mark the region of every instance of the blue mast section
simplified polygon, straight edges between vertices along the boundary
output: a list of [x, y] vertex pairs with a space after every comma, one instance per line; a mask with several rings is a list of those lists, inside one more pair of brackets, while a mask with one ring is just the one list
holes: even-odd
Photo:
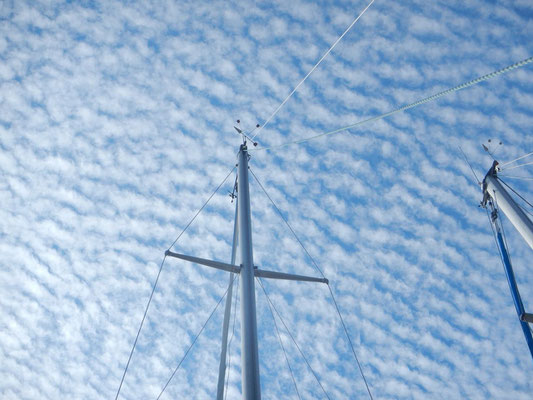
[[533, 338], [529, 324], [523, 320], [524, 316], [526, 315], [519, 291], [517, 285], [511, 263], [500, 229], [497, 229], [497, 239], [501, 252], [505, 270], [510, 289], [522, 329], [533, 360]]
[[510, 290], [524, 335], [533, 360], [533, 338], [531, 329], [529, 323], [533, 323], [533, 315], [525, 312], [514, 274], [506, 245], [503, 236], [503, 230], [498, 219], [500, 208], [507, 216], [511, 222], [533, 250], [533, 223], [516, 203], [499, 182], [497, 176], [499, 170], [498, 163], [495, 159], [492, 166], [487, 173], [482, 183], [483, 197], [481, 205], [485, 209], [488, 205], [491, 210], [491, 220], [496, 232], [496, 240], [499, 247]]

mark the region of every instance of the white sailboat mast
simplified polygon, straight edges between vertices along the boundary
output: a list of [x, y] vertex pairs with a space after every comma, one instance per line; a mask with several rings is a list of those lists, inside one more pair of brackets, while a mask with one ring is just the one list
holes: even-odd
[[[230, 285], [228, 289], [223, 328], [221, 356], [219, 368], [219, 378], [217, 390], [217, 399], [222, 400], [224, 393], [224, 380], [226, 373], [226, 362], [229, 319], [231, 307], [231, 298], [233, 278], [234, 273], [240, 274], [241, 331], [242, 400], [261, 400], [256, 310], [255, 291], [255, 277], [270, 279], [289, 280], [305, 282], [315, 282], [328, 284], [326, 277], [320, 278], [260, 269], [254, 266], [252, 242], [248, 165], [249, 156], [246, 141], [240, 147], [238, 157], [237, 194], [236, 218], [234, 229], [232, 255], [231, 264], [177, 253], [167, 250], [164, 255], [171, 257], [210, 267], [230, 273]], [[240, 255], [240, 265], [235, 264], [238, 255]]]
[[533, 225], [527, 216], [508, 193], [497, 178], [498, 162], [494, 161], [493, 165], [484, 178], [482, 186], [483, 190], [483, 200], [481, 204], [484, 208], [490, 207], [491, 211], [491, 215], [490, 219], [493, 226], [495, 238], [498, 245], [513, 300], [523, 333], [530, 351], [533, 359], [533, 336], [529, 324], [533, 322], [533, 314], [526, 312], [520, 294], [503, 234], [503, 229], [499, 218], [499, 214], [498, 210], [502, 210], [529, 245], [533, 248]]
[[528, 244], [533, 250], [533, 223], [524, 212], [516, 203], [499, 181], [497, 177], [497, 170], [498, 162], [494, 161], [493, 165], [483, 180], [483, 188], [484, 196], [482, 204], [485, 207], [490, 197], [501, 211], [502, 211]]
[[241, 258], [240, 283], [241, 309], [241, 351], [242, 389], [243, 399], [261, 400], [260, 384], [257, 328], [256, 313], [255, 289], [252, 240], [248, 172], [248, 153], [246, 144], [240, 145], [238, 168], [238, 215], [239, 247]]

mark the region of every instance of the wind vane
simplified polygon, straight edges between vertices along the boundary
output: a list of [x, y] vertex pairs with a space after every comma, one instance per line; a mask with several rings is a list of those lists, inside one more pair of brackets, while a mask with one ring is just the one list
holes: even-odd
[[[256, 129], [260, 127], [259, 123], [258, 125], [257, 123], [256, 126], [251, 132], [247, 133], [244, 132], [241, 128], [234, 126], [234, 128], [243, 138], [243, 143], [246, 143], [246, 139], [250, 140], [253, 144], [255, 146], [257, 146], [259, 144], [253, 140], [250, 136]], [[236, 120], [237, 123], [240, 127], [240, 120]]]

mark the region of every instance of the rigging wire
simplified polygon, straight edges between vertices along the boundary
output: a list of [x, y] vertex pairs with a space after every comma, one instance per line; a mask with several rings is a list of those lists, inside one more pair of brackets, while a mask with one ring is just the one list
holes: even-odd
[[458, 146], [463, 156], [466, 163], [467, 163], [471, 170], [476, 180], [478, 185], [482, 184], [481, 183], [478, 178], [466, 156], [461, 147], [462, 146]]
[[[135, 349], [151, 303], [164, 265], [166, 260], [167, 256], [165, 255], [160, 265], [156, 279], [153, 285], [151, 293], [149, 298], [139, 327], [122, 376], [115, 398], [117, 400], [119, 396], [126, 375]], [[187, 224], [169, 247], [168, 250], [170, 250], [174, 245], [181, 237], [205, 207], [235, 169], [236, 167], [234, 166], [229, 173], [218, 186], [215, 190], [207, 200], [196, 213], [193, 217]]]
[[[197, 340], [204, 330], [207, 324], [210, 320], [218, 308], [222, 301], [226, 296], [229, 290], [229, 285], [225, 292], [218, 301], [214, 308], [207, 319], [204, 323], [200, 330], [195, 337], [176, 367], [170, 377], [157, 397], [156, 400], [159, 400], [175, 375], [179, 369], [192, 348], [195, 344]], [[232, 281], [234, 281], [237, 275], [235, 274]]]
[[531, 207], [533, 208], [533, 205], [522, 196], [515, 190], [504, 181], [500, 178], [498, 177], [499, 180], [512, 191], [521, 199]]
[[348, 27], [342, 34], [330, 47], [326, 52], [320, 59], [311, 69], [307, 74], [296, 86], [282, 102], [275, 110], [267, 119], [259, 129], [255, 135], [251, 138], [253, 142], [253, 140], [272, 119], [279, 111], [304, 82], [314, 71], [319, 65], [329, 54], [333, 49], [363, 15], [367, 10], [371, 6], [375, 0], [371, 0], [364, 10], [356, 17]]
[[[236, 317], [236, 310], [238, 297], [237, 296], [238, 291], [238, 287], [240, 280], [237, 280], [236, 288], [235, 292], [234, 299], [233, 319], [232, 334], [230, 337], [228, 344], [228, 349], [231, 349], [231, 344], [235, 333]], [[227, 370], [228, 372], [226, 377], [225, 388], [224, 398], [225, 400], [227, 395], [229, 382], [229, 377], [231, 370], [231, 351], [228, 351], [228, 365]]]
[[528, 181], [533, 180], [533, 178], [531, 177], [512, 176], [506, 175], [502, 175], [498, 174], [501, 176], [505, 176], [504, 177], [513, 179], [526, 180]]
[[329, 396], [325, 390], [316, 373], [311, 366], [300, 347], [281, 316], [279, 312], [275, 306], [272, 302], [260, 278], [256, 278], [259, 282], [264, 292], [268, 302], [277, 315], [280, 320], [285, 328], [289, 336], [295, 345], [303, 359], [315, 378], [325, 395], [329, 400], [331, 400]]
[[531, 165], [533, 165], [533, 162], [527, 162], [529, 163], [521, 164], [517, 165], [506, 168], [501, 169], [501, 171], [505, 171], [517, 168], [524, 166]]
[[328, 282], [327, 286], [338, 314], [348, 341], [357, 364], [362, 377], [366, 387], [368, 393], [371, 400], [373, 400], [373, 397], [369, 387], [368, 383], [357, 355], [355, 349], [343, 318], [340, 311], [339, 307], [332, 290], [330, 285]]
[[[531, 207], [533, 208], [533, 205], [530, 203], [522, 196], [510, 186], [499, 177], [498, 178], [499, 180], [512, 191], [521, 199]], [[532, 212], [531, 212], [518, 204], [517, 204], [520, 209], [526, 213], [533, 217], [533, 216]]]
[[320, 138], [321, 137], [330, 135], [345, 131], [373, 121], [379, 120], [400, 112], [410, 109], [434, 100], [449, 94], [469, 87], [526, 65], [533, 62], [533, 56], [498, 70], [492, 72], [446, 90], [393, 110], [355, 123], [350, 125], [305, 138], [276, 145], [251, 149], [255, 151], [264, 150], [272, 150], [291, 145], [299, 144]]
[[[327, 285], [336, 310], [341, 322], [350, 347], [357, 364], [368, 393], [371, 400], [374, 400], [368, 383], [359, 360], [352, 341], [343, 318], [333, 292], [329, 283]], [[295, 238], [321, 275], [325, 280], [325, 276], [315, 260], [310, 254], [289, 223], [282, 213], [252, 170], [250, 168], [250, 172], [281, 217]]]
[[[298, 397], [301, 400], [301, 398], [295, 378], [284, 346], [274, 314], [274, 313], [271, 306], [269, 302], [267, 302], [271, 315], [273, 319], [274, 325], [280, 345], [282, 350], [284, 354], [285, 359], [288, 366], [293, 383]], [[265, 293], [266, 296], [266, 293], [262, 283], [261, 284]]]
[[506, 162], [502, 164], [500, 164], [500, 168], [504, 166], [515, 162], [527, 157], [531, 155], [533, 155], [533, 152], [531, 152], [529, 153], [524, 155], [513, 160]]
[[139, 327], [132, 347], [121, 379], [115, 398], [117, 400], [119, 396], [121, 389], [133, 355], [135, 349], [145, 320], [155, 291], [165, 262], [167, 256], [165, 255], [160, 265], [156, 279], [153, 285], [151, 293], [148, 301]]
[[197, 212], [182, 231], [173, 242], [169, 247], [168, 250], [171, 250], [175, 243], [180, 239], [183, 234], [202, 211], [212, 198], [226, 181], [236, 168], [236, 166], [233, 166], [233, 167], [222, 181], [217, 187], [207, 200]]
[[485, 208], [485, 209], [489, 223], [490, 226], [492, 231], [496, 247], [500, 256], [500, 258], [505, 269], [505, 267], [503, 255], [500, 248], [498, 244], [496, 233], [487, 208]]
[[297, 235], [288, 222], [288, 221], [283, 215], [280, 210], [275, 203], [266, 190], [257, 177], [254, 173], [251, 167], [249, 170], [252, 175], [261, 188], [265, 194], [285, 223], [299, 244], [312, 262], [313, 262], [314, 266], [323, 278], [325, 278], [324, 274], [307, 250]]

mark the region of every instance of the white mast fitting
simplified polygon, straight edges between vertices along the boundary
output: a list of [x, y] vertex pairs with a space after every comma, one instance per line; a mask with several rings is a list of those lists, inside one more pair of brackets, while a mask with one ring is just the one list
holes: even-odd
[[[241, 331], [241, 340], [242, 400], [261, 400], [261, 394], [259, 366], [255, 294], [255, 277], [325, 283], [329, 283], [326, 278], [318, 278], [258, 269], [253, 262], [253, 254], [251, 224], [251, 216], [249, 192], [248, 165], [249, 156], [245, 140], [240, 147], [238, 158], [238, 167], [237, 186], [238, 196], [236, 204], [236, 219], [233, 238], [232, 259], [231, 264], [175, 253], [169, 250], [164, 254], [168, 256], [207, 266], [232, 273], [240, 273]], [[226, 372], [225, 363], [227, 344], [227, 335], [231, 292], [229, 289], [223, 327], [223, 336], [217, 393], [217, 399], [222, 399], [224, 377]], [[236, 252], [237, 246], [240, 253], [240, 265], [235, 265]], [[230, 281], [230, 290], [233, 280], [231, 276]]]
[[481, 206], [485, 207], [490, 197], [501, 211], [502, 210], [513, 225], [533, 250], [533, 223], [524, 212], [516, 203], [512, 197], [511, 197], [497, 178], [498, 162], [494, 161], [493, 165], [486, 175], [483, 181], [482, 187], [484, 196]]

